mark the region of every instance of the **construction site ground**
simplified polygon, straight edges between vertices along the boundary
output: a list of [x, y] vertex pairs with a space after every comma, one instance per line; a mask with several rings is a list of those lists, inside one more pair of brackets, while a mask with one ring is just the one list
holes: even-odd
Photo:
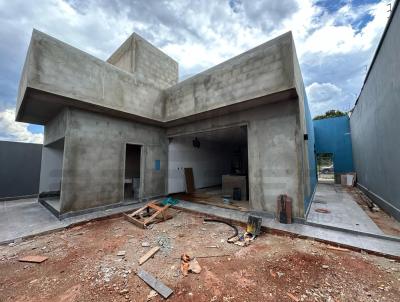
[[[333, 246], [309, 240], [263, 233], [248, 246], [243, 247], [225, 242], [233, 231], [229, 226], [217, 223], [203, 223], [203, 215], [177, 211], [172, 219], [155, 225], [149, 229], [141, 229], [119, 217], [90, 222], [75, 227], [0, 247], [0, 301], [164, 301], [160, 295], [154, 296], [151, 288], [137, 276], [139, 258], [154, 246], [162, 247], [157, 253], [140, 267], [156, 277], [174, 291], [167, 301], [398, 301], [400, 295], [400, 263], [394, 260], [352, 251], [335, 250]], [[180, 257], [183, 252], [197, 258], [202, 270], [199, 274], [191, 273], [185, 278], [180, 271]], [[18, 258], [28, 255], [41, 255], [49, 258], [40, 264], [19, 262]], [[118, 256], [118, 251], [125, 251], [125, 256]]]

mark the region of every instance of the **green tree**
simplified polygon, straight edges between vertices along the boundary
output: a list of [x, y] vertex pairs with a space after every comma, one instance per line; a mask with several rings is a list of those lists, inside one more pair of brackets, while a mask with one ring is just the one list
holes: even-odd
[[328, 118], [344, 116], [346, 115], [346, 113], [338, 110], [330, 110], [325, 113], [326, 114], [316, 116], [312, 119], [315, 120], [319, 120]]

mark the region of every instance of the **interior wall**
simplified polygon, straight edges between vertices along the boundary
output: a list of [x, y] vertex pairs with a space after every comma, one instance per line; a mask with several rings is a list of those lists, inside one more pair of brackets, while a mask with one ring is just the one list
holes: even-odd
[[64, 145], [64, 139], [61, 139], [53, 143], [45, 146], [43, 146], [41, 167], [39, 193], [59, 191], [61, 190], [62, 170], [63, 161]]
[[222, 183], [222, 174], [230, 174], [231, 154], [231, 149], [224, 144], [204, 140], [200, 140], [200, 148], [194, 148], [192, 142], [195, 136], [188, 136], [184, 137], [174, 137], [169, 144], [168, 151], [168, 160], [169, 164], [168, 173], [168, 194], [182, 192], [186, 191], [184, 172], [184, 168], [192, 168], [194, 177], [195, 189], [219, 185]]

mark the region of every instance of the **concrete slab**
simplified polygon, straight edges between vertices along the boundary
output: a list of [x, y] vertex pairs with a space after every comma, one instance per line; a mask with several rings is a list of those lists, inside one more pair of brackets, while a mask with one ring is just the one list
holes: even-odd
[[[273, 218], [256, 213], [263, 218], [262, 226], [275, 231], [287, 233], [302, 237], [310, 238], [333, 244], [338, 244], [342, 246], [358, 250], [362, 250], [390, 257], [400, 257], [400, 239], [387, 236], [386, 238], [380, 237], [380, 238], [367, 235], [349, 232], [302, 224], [282, 224], [278, 222]], [[248, 216], [253, 212], [243, 212], [206, 205], [183, 201], [181, 201], [178, 205], [174, 207], [183, 209], [215, 216], [240, 222], [247, 223]]]
[[0, 244], [10, 243], [19, 238], [23, 238], [63, 229], [74, 224], [109, 216], [133, 210], [143, 206], [145, 202], [99, 211], [72, 217], [61, 220], [57, 219], [53, 214], [35, 199], [24, 199], [19, 200], [0, 202]]
[[[342, 186], [338, 185], [323, 183], [319, 183], [306, 221], [314, 225], [327, 226], [335, 228], [345, 229], [353, 231], [369, 233], [382, 235], [384, 234], [381, 230], [357, 203], [351, 195], [345, 191]], [[319, 209], [325, 209], [329, 211], [329, 213], [320, 213], [316, 211]]]

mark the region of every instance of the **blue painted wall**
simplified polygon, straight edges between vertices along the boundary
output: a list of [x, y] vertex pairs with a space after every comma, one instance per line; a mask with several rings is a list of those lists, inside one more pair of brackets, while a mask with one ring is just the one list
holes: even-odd
[[350, 130], [350, 120], [348, 116], [341, 116], [343, 117], [338, 117], [319, 120], [314, 120], [315, 149], [317, 154], [322, 153], [333, 153], [334, 173], [345, 173], [354, 171]]
[[307, 211], [316, 187], [317, 183], [317, 177], [315, 152], [314, 147], [315, 149], [315, 136], [314, 127], [309, 108], [306, 93], [305, 98], [304, 106], [305, 112], [306, 124], [308, 136], [307, 145], [308, 152], [309, 170], [310, 180], [309, 178], [311, 188], [309, 196], [305, 196], [304, 204], [304, 208], [305, 212]]

